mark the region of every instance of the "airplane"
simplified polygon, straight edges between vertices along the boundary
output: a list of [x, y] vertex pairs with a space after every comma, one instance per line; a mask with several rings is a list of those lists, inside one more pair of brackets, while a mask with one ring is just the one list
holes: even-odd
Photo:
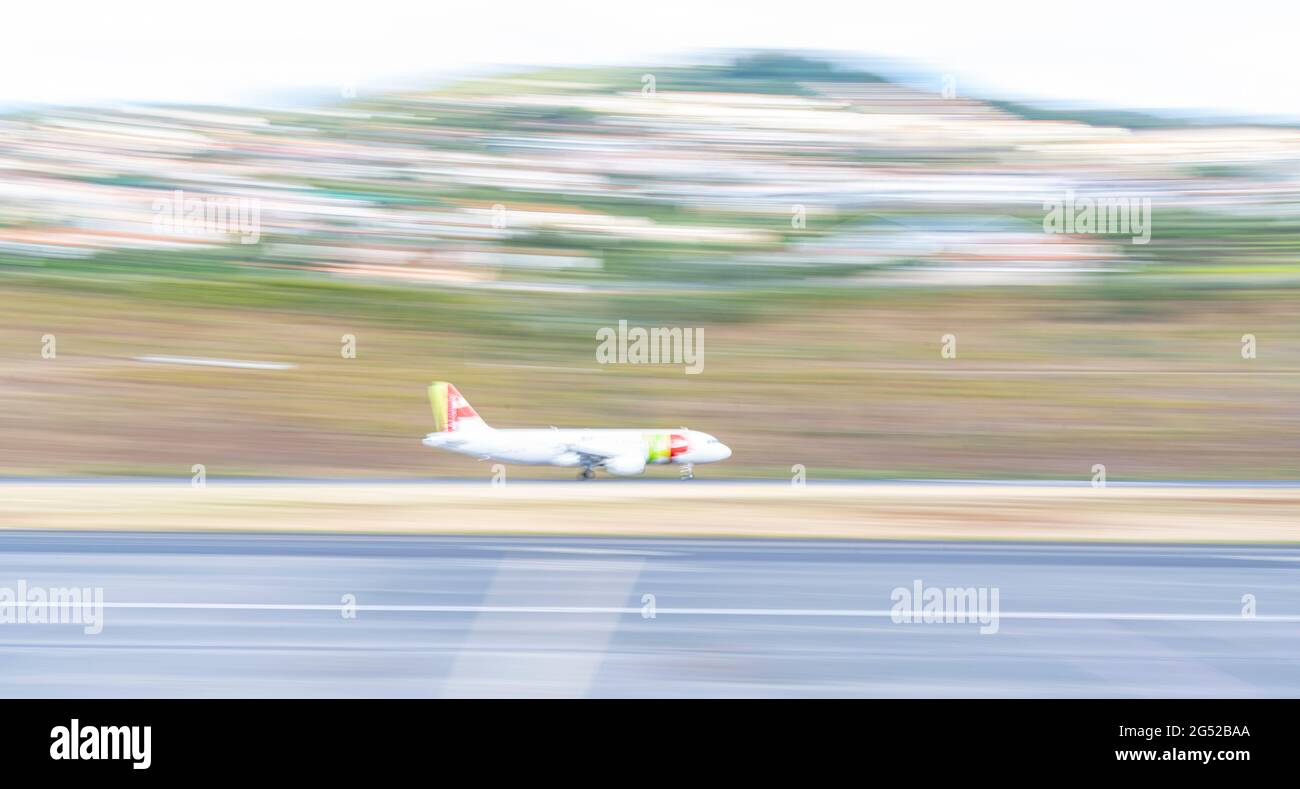
[[717, 462], [731, 457], [731, 449], [709, 434], [684, 428], [678, 430], [634, 429], [500, 429], [489, 427], [451, 382], [436, 381], [427, 388], [437, 429], [422, 440], [423, 445], [474, 457], [510, 463], [582, 468], [579, 479], [592, 479], [598, 467], [616, 476], [635, 476], [643, 473], [647, 465], [676, 464], [682, 466], [681, 479], [694, 479], [694, 464]]

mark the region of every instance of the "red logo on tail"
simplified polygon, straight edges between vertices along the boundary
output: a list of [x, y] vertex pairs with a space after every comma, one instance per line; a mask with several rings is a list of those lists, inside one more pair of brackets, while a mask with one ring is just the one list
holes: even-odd
[[473, 408], [458, 391], [454, 385], [448, 384], [447, 395], [447, 419], [448, 431], [455, 431], [459, 418], [478, 418], [477, 414]]

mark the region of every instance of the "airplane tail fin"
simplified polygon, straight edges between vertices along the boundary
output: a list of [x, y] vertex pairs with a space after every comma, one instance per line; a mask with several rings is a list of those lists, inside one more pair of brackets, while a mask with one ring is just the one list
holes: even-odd
[[456, 432], [487, 427], [487, 425], [452, 383], [436, 381], [429, 386], [428, 390], [437, 432]]

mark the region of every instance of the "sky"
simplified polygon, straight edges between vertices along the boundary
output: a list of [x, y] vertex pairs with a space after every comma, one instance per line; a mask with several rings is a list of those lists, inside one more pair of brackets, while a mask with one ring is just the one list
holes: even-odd
[[1300, 27], [1300, 3], [1256, 0], [1166, 2], [1162, 0], [1002, 1], [742, 0], [476, 0], [454, 3], [437, 0], [211, 0], [191, 3], [183, 0], [10, 0], [0, 32], [0, 103], [95, 103], [141, 101], [204, 103], [264, 103], [267, 95], [306, 91], [382, 92], [415, 75], [453, 75], [501, 65], [613, 64], [652, 67], [707, 50], [762, 48], [822, 50], [904, 60], [953, 77], [958, 94], [1064, 101], [1086, 105], [1300, 118], [1300, 49], [1293, 40]]

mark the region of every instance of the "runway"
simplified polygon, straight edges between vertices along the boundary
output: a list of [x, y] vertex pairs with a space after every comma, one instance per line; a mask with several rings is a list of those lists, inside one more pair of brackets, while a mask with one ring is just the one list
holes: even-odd
[[[642, 697], [951, 697], [1012, 696], [1199, 697], [1300, 696], [1300, 548], [1275, 546], [717, 539], [671, 539], [223, 533], [217, 534], [0, 531], [0, 589], [65, 588], [102, 589], [101, 631], [93, 634], [82, 623], [0, 623], [0, 695], [42, 697], [472, 697], [477, 696]], [[936, 621], [896, 621], [912, 610], [898, 607], [902, 591], [967, 589], [985, 594], [984, 616], [935, 616]]]

